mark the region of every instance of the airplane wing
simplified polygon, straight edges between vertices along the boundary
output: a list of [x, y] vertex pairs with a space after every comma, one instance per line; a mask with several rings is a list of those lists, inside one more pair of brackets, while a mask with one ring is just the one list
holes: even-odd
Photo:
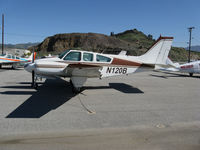
[[70, 76], [72, 77], [76, 76], [81, 77], [95, 77], [99, 76], [99, 77], [101, 76], [101, 72], [100, 71], [102, 68], [102, 66], [95, 65], [89, 64], [70, 64], [62, 71], [64, 72], [66, 76]]
[[21, 63], [25, 63], [28, 61], [25, 61], [13, 59], [0, 58], [0, 64], [14, 64]]
[[101, 66], [89, 64], [83, 64], [79, 63], [81, 64], [71, 64], [67, 65], [63, 71], [64, 75], [68, 77], [70, 77], [70, 82], [72, 86], [72, 90], [75, 92], [79, 92], [80, 90], [80, 89], [86, 81], [88, 77], [92, 78], [93, 77], [97, 77], [101, 78], [101, 71], [103, 67]]
[[9, 61], [0, 61], [0, 64], [15, 64], [20, 63], [22, 62]]

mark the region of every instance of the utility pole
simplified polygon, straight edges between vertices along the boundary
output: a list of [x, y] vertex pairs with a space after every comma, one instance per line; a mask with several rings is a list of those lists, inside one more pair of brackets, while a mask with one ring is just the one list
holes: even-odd
[[2, 14], [2, 56], [4, 53], [4, 14]]
[[188, 29], [190, 34], [189, 39], [189, 51], [188, 60], [188, 64], [190, 61], [190, 57], [191, 45], [191, 41], [192, 29], [196, 28], [194, 27], [189, 27]]

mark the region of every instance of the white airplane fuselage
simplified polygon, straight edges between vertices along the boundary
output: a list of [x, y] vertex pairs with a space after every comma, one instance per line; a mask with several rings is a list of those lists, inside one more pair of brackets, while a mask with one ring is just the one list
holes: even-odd
[[200, 61], [196, 61], [192, 62], [180, 65], [178, 68], [180, 72], [187, 73], [198, 73], [199, 75], [200, 71]]
[[173, 38], [171, 37], [160, 37], [156, 42], [150, 49], [150, 50], [141, 56], [114, 55], [104, 54], [85, 51], [77, 50], [68, 50], [64, 52], [56, 58], [48, 58], [36, 60], [34, 63], [25, 65], [24, 68], [29, 72], [33, 72], [38, 76], [46, 78], [68, 77], [71, 79], [72, 83], [75, 88], [80, 88], [85, 82], [87, 78], [96, 78], [94, 77], [100, 78], [119, 75], [123, 75], [137, 72], [144, 71], [151, 69], [154, 69], [155, 65], [158, 64], [165, 65], [169, 51], [170, 51]]
[[24, 64], [28, 63], [32, 61], [32, 56], [28, 57], [30, 58], [25, 58], [19, 57], [15, 55], [9, 54], [3, 54], [5, 55], [0, 55], [0, 69], [2, 65], [11, 65], [13, 69], [14, 67], [14, 69], [16, 68], [18, 64]]
[[189, 73], [190, 77], [191, 76], [194, 74], [200, 74], [200, 61], [194, 61], [189, 63], [181, 64], [177, 63], [173, 63], [168, 57], [167, 61], [167, 65], [165, 67], [159, 66], [157, 66], [157, 69], [164, 71], [176, 72]]
[[[67, 53], [71, 52], [75, 52], [80, 53], [81, 57], [80, 61], [74, 61], [64, 60], [64, 58], [48, 58], [36, 60], [35, 63], [28, 67], [25, 67], [27, 71], [32, 72], [34, 65], [34, 70], [37, 75], [50, 76], [60, 76], [64, 77], [79, 76], [91, 78], [96, 77], [105, 77], [119, 75], [127, 74], [136, 72], [142, 66], [142, 62], [138, 60], [138, 57], [130, 56], [109, 55], [90, 52], [84, 51], [75, 50], [71, 50]], [[93, 60], [91, 61], [85, 61], [83, 60], [83, 56], [85, 53], [93, 55]], [[109, 62], [105, 62], [97, 61], [96, 55], [105, 57], [109, 59], [111, 60]], [[152, 68], [154, 67], [150, 65], [147, 67], [148, 66], [142, 68], [144, 69]], [[131, 60], [135, 60], [134, 62]]]

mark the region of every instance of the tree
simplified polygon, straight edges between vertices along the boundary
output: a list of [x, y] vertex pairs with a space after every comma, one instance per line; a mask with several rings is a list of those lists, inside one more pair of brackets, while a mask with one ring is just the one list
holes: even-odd
[[149, 37], [147, 38], [152, 40], [153, 38], [154, 37], [150, 34], [147, 36]]

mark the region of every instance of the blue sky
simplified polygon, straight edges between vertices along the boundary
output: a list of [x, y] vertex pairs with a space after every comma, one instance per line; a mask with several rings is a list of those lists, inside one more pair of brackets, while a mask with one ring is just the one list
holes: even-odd
[[86, 33], [88, 32], [101, 33], [109, 35], [111, 31], [118, 33], [126, 30], [135, 28], [147, 34], [152, 34], [155, 39], [157, 39], [161, 33], [162, 36], [171, 36], [175, 37], [173, 45], [176, 46], [188, 46], [187, 42], [189, 38], [189, 33], [187, 28], [191, 26], [195, 27], [192, 33], [193, 36], [192, 45], [200, 45], [200, 0], [0, 0], [0, 13], [5, 15], [5, 43], [11, 43], [42, 42], [46, 37], [61, 33], [68, 33], [77, 32]]

